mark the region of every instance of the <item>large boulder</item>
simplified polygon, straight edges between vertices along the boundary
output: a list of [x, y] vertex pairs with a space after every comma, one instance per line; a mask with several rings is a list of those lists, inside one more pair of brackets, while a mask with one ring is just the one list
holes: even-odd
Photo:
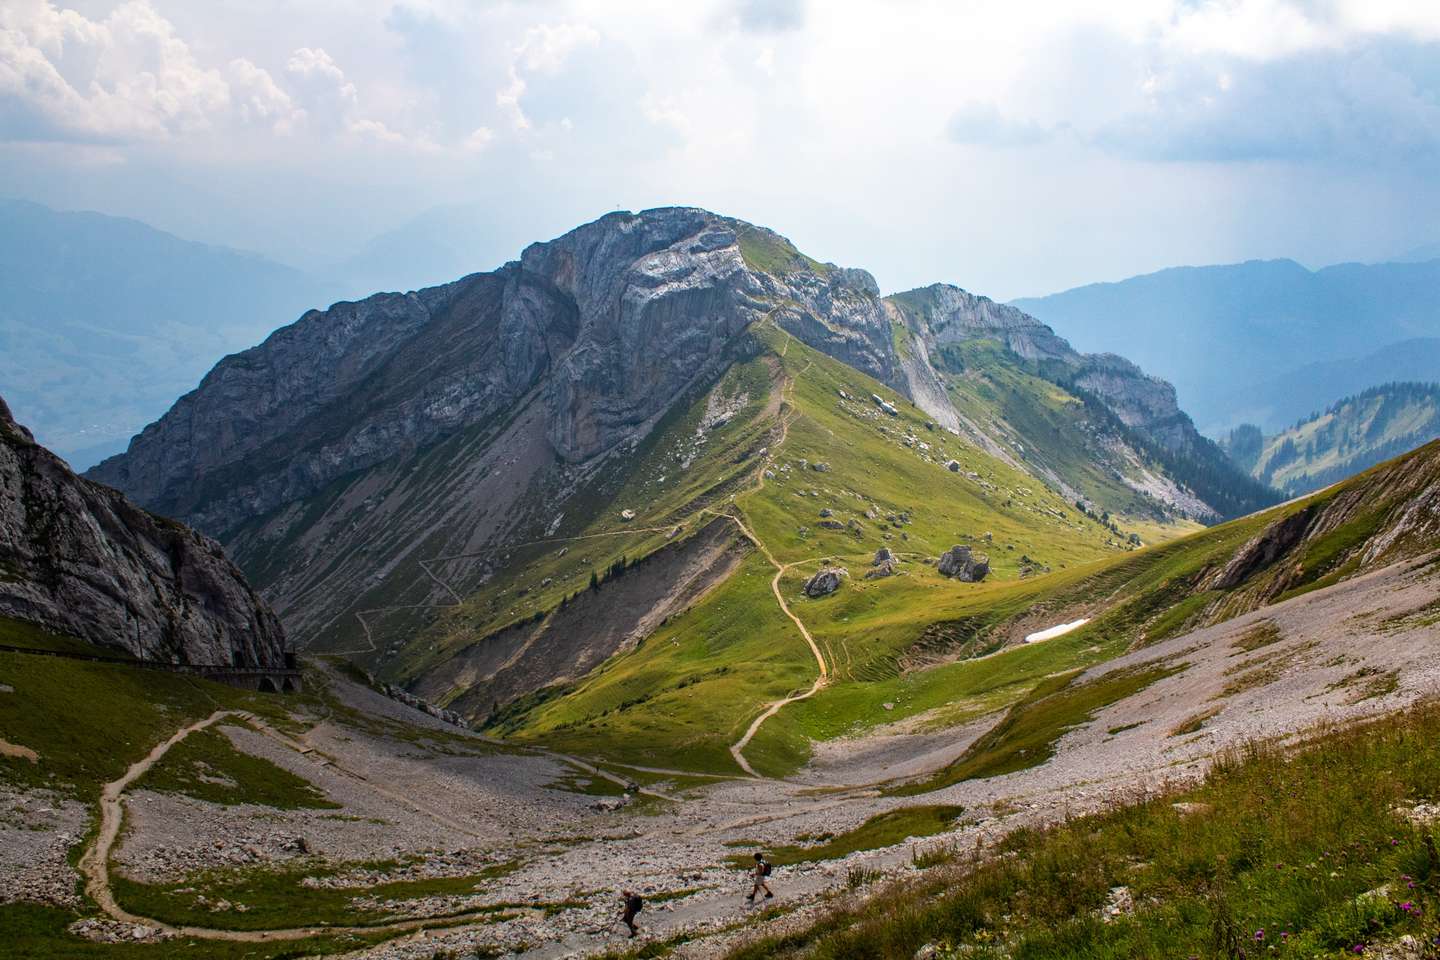
[[973, 553], [969, 546], [956, 545], [940, 557], [937, 568], [942, 575], [957, 579], [963, 582], [980, 582], [989, 574], [989, 564], [987, 555]]
[[826, 596], [838, 590], [844, 578], [848, 577], [848, 570], [838, 567], [824, 567], [811, 577], [804, 586], [804, 592], [808, 597], [815, 598]]
[[880, 566], [887, 563], [892, 563], [895, 559], [894, 555], [888, 547], [881, 546], [876, 552], [871, 566]]

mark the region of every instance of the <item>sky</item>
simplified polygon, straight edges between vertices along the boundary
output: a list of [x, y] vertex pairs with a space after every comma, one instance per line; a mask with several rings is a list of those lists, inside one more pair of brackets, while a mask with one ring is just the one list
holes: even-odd
[[615, 209], [692, 204], [773, 227], [817, 259], [870, 269], [886, 292], [943, 280], [1005, 300], [1176, 265], [1288, 256], [1310, 265], [1384, 258], [1440, 241], [1440, 3], [1373, 0], [1107, 0], [1103, 2], [758, 0], [461, 2], [457, 0], [3, 0], [0, 4], [0, 194], [140, 219], [184, 237], [253, 251], [321, 272], [360, 254], [371, 238], [399, 230], [371, 263], [441, 238], [470, 270], [492, 269], [524, 248]]

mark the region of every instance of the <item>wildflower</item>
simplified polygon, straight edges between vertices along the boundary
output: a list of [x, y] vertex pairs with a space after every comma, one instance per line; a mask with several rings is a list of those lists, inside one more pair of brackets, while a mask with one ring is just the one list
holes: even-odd
[[1414, 903], [1410, 901], [1406, 901], [1400, 904], [1400, 909], [1405, 912], [1409, 913], [1416, 910]]
[[1352, 950], [1355, 954], [1359, 955], [1364, 953], [1365, 947], [1363, 944], [1358, 943], [1353, 946]]
[[1254, 935], [1254, 940], [1258, 942], [1263, 941], [1265, 936], [1264, 930], [1263, 928], [1257, 929]]
[[1288, 930], [1282, 932], [1280, 936], [1282, 941], [1288, 941], [1290, 934]]

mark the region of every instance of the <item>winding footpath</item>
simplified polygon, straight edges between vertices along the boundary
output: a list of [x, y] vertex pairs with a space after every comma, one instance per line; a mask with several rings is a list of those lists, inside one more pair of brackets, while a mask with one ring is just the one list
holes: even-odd
[[[278, 732], [256, 716], [244, 710], [222, 709], [177, 731], [128, 768], [123, 776], [103, 786], [100, 798], [101, 823], [98, 832], [81, 857], [78, 868], [84, 880], [88, 896], [113, 920], [157, 930], [169, 936], [241, 942], [289, 941], [341, 933], [365, 934], [409, 932], [495, 914], [494, 906], [427, 917], [417, 917], [365, 925], [325, 925], [258, 930], [240, 930], [169, 923], [133, 913], [118, 904], [110, 880], [110, 860], [124, 822], [124, 793], [170, 751], [187, 737], [228, 719], [242, 720], [261, 733], [304, 755], [312, 750]], [[328, 767], [367, 784], [371, 789], [457, 831], [473, 837], [478, 836], [456, 820], [411, 800], [331, 761]], [[578, 758], [549, 751], [535, 751], [630, 788], [635, 786], [622, 778]], [[677, 803], [680, 799], [649, 788], [639, 788], [637, 792]]]
[[[738, 517], [731, 513], [706, 509], [702, 512], [730, 520], [776, 570], [771, 582], [771, 590], [780, 609], [794, 624], [809, 647], [818, 667], [818, 675], [809, 689], [767, 704], [760, 714], [750, 723], [742, 737], [728, 748], [733, 759], [746, 774], [755, 778], [761, 778], [742, 753], [766, 721], [786, 706], [812, 697], [827, 685], [830, 673], [828, 664], [818, 645], [800, 617], [794, 613], [784, 598], [780, 583], [787, 570], [806, 561], [781, 564], [761, 539]], [[780, 417], [780, 437], [773, 443], [777, 451], [787, 439], [793, 414]], [[767, 459], [757, 470], [755, 485], [748, 493], [753, 495], [764, 488]], [[793, 388], [794, 378], [789, 378], [782, 389], [782, 405], [789, 402], [785, 394]], [[780, 356], [784, 356], [790, 341], [788, 337]]]

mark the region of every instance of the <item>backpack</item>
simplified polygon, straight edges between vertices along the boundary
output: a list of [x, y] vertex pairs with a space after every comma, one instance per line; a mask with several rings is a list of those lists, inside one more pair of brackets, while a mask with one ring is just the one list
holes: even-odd
[[643, 908], [643, 901], [641, 897], [637, 895], [632, 895], [626, 902], [626, 906], [629, 911], [633, 913], [639, 913]]
[[768, 862], [762, 862], [761, 875], [763, 877], [770, 877], [772, 870], [772, 865]]

